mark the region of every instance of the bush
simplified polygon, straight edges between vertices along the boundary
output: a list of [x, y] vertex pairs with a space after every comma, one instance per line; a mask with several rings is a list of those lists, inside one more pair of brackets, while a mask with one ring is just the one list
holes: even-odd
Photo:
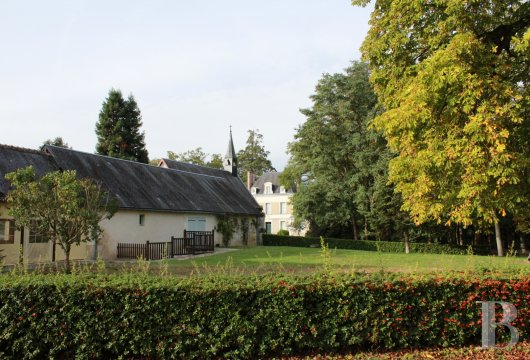
[[289, 231], [284, 229], [280, 229], [277, 233], [277, 235], [282, 236], [289, 236]]
[[[371, 251], [377, 251], [393, 253], [405, 253], [405, 242], [399, 242], [373, 241], [343, 239], [326, 238], [325, 241], [329, 248]], [[263, 234], [263, 246], [282, 246], [305, 247], [320, 247], [320, 238], [315, 237], [286, 236]], [[411, 253], [449, 254], [465, 255], [467, 252], [467, 248], [453, 245], [442, 244], [410, 243], [410, 249]]]
[[530, 277], [514, 274], [508, 279], [467, 278], [451, 274], [446, 277], [430, 277], [395, 279], [378, 275], [322, 275], [307, 277], [264, 276], [228, 277], [198, 277], [186, 279], [132, 275], [88, 277], [79, 275], [41, 276], [0, 276], [0, 359], [37, 358], [139, 358], [162, 359], [197, 358], [256, 358], [312, 352], [353, 351], [364, 349], [399, 349], [442, 346], [480, 345], [481, 333], [479, 300], [503, 300], [513, 303], [518, 308], [518, 317], [512, 324], [519, 329], [521, 341], [529, 339], [530, 317]]

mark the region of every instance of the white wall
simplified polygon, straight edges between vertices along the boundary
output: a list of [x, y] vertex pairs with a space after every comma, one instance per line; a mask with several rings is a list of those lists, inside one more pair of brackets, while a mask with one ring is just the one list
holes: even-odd
[[[183, 237], [183, 233], [187, 226], [188, 217], [204, 217], [206, 221], [205, 231], [211, 231], [217, 226], [217, 220], [216, 215], [209, 214], [156, 212], [152, 211], [120, 210], [109, 220], [104, 220], [101, 224], [103, 231], [102, 237], [98, 246], [98, 253], [105, 259], [116, 259], [117, 255], [117, 247], [118, 243], [122, 243], [145, 244], [146, 241], [155, 242], [169, 242], [172, 236], [179, 237]], [[234, 235], [230, 245], [233, 246], [243, 245], [240, 230]], [[255, 233], [250, 225], [249, 238], [249, 245], [256, 245]], [[215, 244], [222, 244], [222, 235], [215, 231], [214, 238]], [[145, 221], [143, 226], [139, 224], [139, 217], [143, 213]]]
[[[217, 215], [190, 213], [176, 213], [145, 211], [138, 211], [120, 210], [109, 220], [105, 220], [100, 223], [103, 230], [102, 236], [97, 247], [99, 256], [105, 259], [117, 259], [117, 243], [132, 243], [143, 244], [147, 241], [154, 242], [169, 242], [171, 236], [183, 237], [183, 232], [187, 227], [188, 217], [202, 217], [206, 219], [205, 231], [211, 231], [217, 226]], [[24, 261], [30, 263], [51, 261], [52, 243], [34, 244], [29, 244], [29, 232], [26, 228], [24, 235]], [[5, 264], [14, 264], [19, 261], [20, 242], [21, 232], [16, 231], [14, 244], [0, 244], [0, 249], [4, 249], [2, 253]], [[71, 251], [71, 259], [94, 259], [94, 245], [91, 241], [73, 247]], [[252, 217], [249, 217], [249, 236], [248, 245], [256, 245], [256, 235], [255, 228], [252, 224]], [[230, 242], [230, 246], [242, 246], [242, 238], [241, 231], [239, 228]], [[10, 219], [4, 204], [0, 204], [0, 219]], [[57, 244], [56, 259], [60, 260], [64, 259], [64, 254], [61, 248]], [[214, 238], [215, 244], [222, 244], [222, 235], [215, 231]], [[144, 215], [144, 226], [139, 225], [140, 213]]]
[[[258, 203], [262, 208], [265, 215], [264, 223], [269, 222], [271, 223], [271, 233], [276, 235], [280, 228], [281, 221], [285, 221], [290, 235], [297, 235], [302, 236], [307, 232], [307, 228], [299, 232], [291, 227], [289, 226], [294, 220], [293, 208], [290, 202], [291, 193], [276, 193], [272, 194], [257, 194], [253, 195]], [[287, 204], [286, 209], [287, 210], [285, 214], [280, 214], [280, 205], [283, 201]], [[271, 203], [271, 214], [266, 213], [266, 203]]]
[[[52, 260], [53, 248], [52, 242], [44, 243], [29, 243], [29, 231], [26, 227], [24, 230], [24, 238], [21, 239], [22, 231], [15, 231], [15, 238], [13, 244], [0, 244], [0, 249], [4, 249], [0, 254], [5, 257], [3, 261], [4, 264], [18, 264], [21, 250], [23, 250], [23, 261], [26, 263], [31, 263], [48, 262]], [[71, 248], [70, 257], [73, 260], [78, 260], [87, 259], [89, 254], [87, 244], [82, 242], [79, 246], [74, 246]], [[5, 204], [0, 204], [0, 219], [13, 219], [8, 214]], [[64, 252], [60, 246], [56, 244], [56, 260], [64, 260], [65, 257]]]

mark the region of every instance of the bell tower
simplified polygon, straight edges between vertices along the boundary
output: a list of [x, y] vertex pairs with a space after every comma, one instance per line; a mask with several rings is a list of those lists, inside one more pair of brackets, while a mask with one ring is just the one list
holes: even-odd
[[238, 176], [237, 167], [237, 159], [236, 154], [233, 143], [231, 127], [230, 125], [230, 134], [228, 147], [227, 152], [223, 160], [224, 168], [224, 170], [229, 172], [234, 176]]

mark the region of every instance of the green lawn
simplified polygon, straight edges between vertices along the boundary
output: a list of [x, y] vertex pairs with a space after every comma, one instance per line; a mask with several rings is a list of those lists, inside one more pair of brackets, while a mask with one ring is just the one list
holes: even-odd
[[279, 247], [252, 247], [248, 248], [240, 248], [234, 251], [188, 260], [153, 261], [150, 265], [152, 272], [164, 267], [172, 274], [186, 275], [191, 273], [220, 272], [236, 273], [241, 272], [258, 272], [277, 271], [295, 273], [302, 273], [322, 269], [326, 261], [335, 269], [339, 271], [360, 271], [373, 272], [382, 270], [388, 272], [439, 272], [451, 270], [461, 271], [504, 270], [511, 270], [530, 271], [530, 263], [524, 257], [510, 257], [500, 258], [493, 256], [459, 255], [382, 253], [366, 251], [350, 250], [330, 250], [327, 261], [320, 248]]

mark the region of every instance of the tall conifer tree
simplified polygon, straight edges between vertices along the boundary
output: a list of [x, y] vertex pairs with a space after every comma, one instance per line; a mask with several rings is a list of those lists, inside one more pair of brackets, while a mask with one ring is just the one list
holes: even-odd
[[98, 139], [98, 143], [95, 150], [99, 154], [123, 159], [136, 161], [144, 163], [148, 163], [148, 153], [146, 149], [144, 137], [144, 132], [140, 132], [140, 127], [142, 126], [140, 110], [132, 94], [125, 101], [120, 90], [111, 89], [103, 104], [99, 116], [99, 120], [96, 125], [96, 132]]

